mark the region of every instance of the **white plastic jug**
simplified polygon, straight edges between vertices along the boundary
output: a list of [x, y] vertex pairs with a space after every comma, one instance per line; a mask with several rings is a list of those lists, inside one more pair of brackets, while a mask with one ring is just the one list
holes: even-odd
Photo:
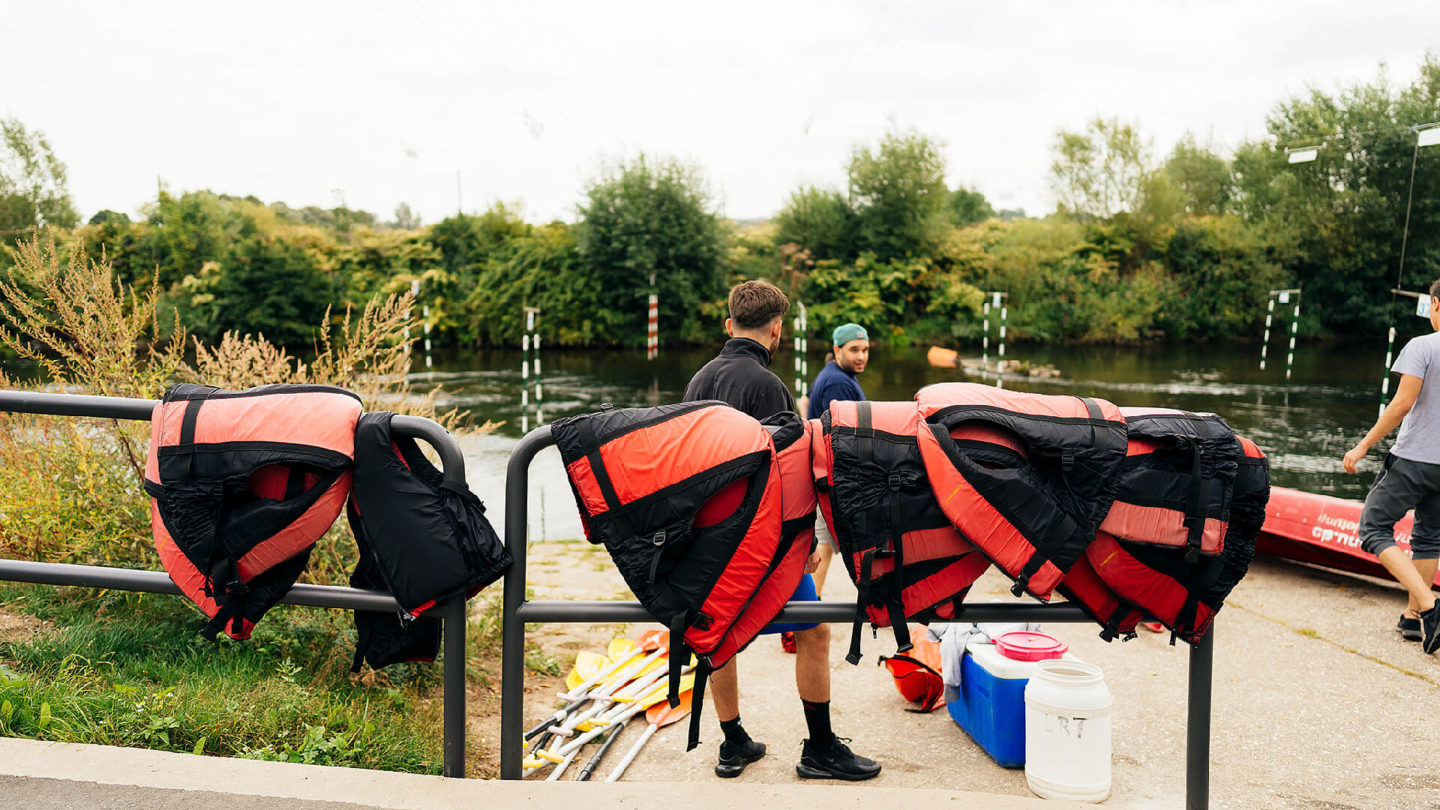
[[1103, 801], [1108, 796], [1111, 779], [1111, 718], [1112, 700], [1099, 666], [1076, 660], [1058, 659], [1038, 662], [1025, 691], [1025, 771], [1028, 788], [1043, 798], [1093, 802]]

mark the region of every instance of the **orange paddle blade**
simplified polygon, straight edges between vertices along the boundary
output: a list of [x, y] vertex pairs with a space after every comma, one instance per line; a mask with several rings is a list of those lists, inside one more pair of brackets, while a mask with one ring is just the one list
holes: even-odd
[[955, 368], [957, 364], [958, 353], [956, 351], [936, 346], [931, 346], [927, 354], [927, 359], [931, 366], [946, 368]]
[[660, 649], [668, 648], [669, 644], [669, 630], [652, 629], [641, 634], [636, 640], [636, 646], [646, 652], [653, 652]]
[[660, 728], [678, 721], [690, 713], [693, 690], [687, 690], [681, 693], [679, 705], [673, 708], [669, 706], [668, 702], [662, 701], [650, 707], [646, 712], [646, 720]]

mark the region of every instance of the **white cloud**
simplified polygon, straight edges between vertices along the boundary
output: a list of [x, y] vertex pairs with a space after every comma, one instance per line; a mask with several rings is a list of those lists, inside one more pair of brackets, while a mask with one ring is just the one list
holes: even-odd
[[348, 203], [386, 216], [403, 200], [431, 222], [455, 209], [458, 171], [467, 211], [496, 200], [521, 201], [531, 219], [571, 218], [585, 183], [609, 159], [645, 152], [676, 154], [701, 166], [730, 216], [768, 216], [801, 181], [843, 186], [845, 161], [855, 143], [875, 141], [893, 121], [945, 140], [953, 182], [975, 185], [1000, 206], [1042, 212], [1054, 205], [1044, 184], [1054, 132], [1106, 114], [1137, 123], [1162, 154], [1187, 129], [1223, 148], [1263, 135], [1265, 115], [1287, 94], [1372, 77], [1383, 60], [1397, 82], [1407, 81], [1440, 30], [1440, 4], [1415, 2], [1149, 3], [1134, 2], [990, 4], [911, 2], [750, 3], [535, 3], [492, 6], [469, 3], [250, 4], [223, 8], [193, 4], [34, 3], [9, 9], [0, 36], [0, 109], [45, 132], [70, 170], [70, 186], [82, 211], [135, 209], [155, 194], [157, 176], [174, 189], [205, 188], [301, 205], [331, 205], [339, 188]]

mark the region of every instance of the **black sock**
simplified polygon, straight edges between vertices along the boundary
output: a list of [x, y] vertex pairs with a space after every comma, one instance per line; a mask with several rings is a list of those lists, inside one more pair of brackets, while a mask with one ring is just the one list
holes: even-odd
[[805, 718], [808, 727], [810, 744], [817, 746], [826, 746], [834, 739], [830, 720], [829, 701], [823, 702], [802, 701]]
[[749, 742], [751, 738], [741, 725], [741, 721], [738, 715], [737, 717], [729, 721], [721, 721], [720, 725], [726, 741], [736, 746], [740, 746]]

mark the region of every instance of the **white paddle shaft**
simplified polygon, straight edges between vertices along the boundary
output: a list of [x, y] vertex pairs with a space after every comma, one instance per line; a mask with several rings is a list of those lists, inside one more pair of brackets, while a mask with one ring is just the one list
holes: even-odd
[[622, 759], [607, 777], [606, 782], [617, 782], [636, 757], [643, 746], [658, 730], [659, 725], [651, 722], [647, 727], [641, 738], [630, 748]]

